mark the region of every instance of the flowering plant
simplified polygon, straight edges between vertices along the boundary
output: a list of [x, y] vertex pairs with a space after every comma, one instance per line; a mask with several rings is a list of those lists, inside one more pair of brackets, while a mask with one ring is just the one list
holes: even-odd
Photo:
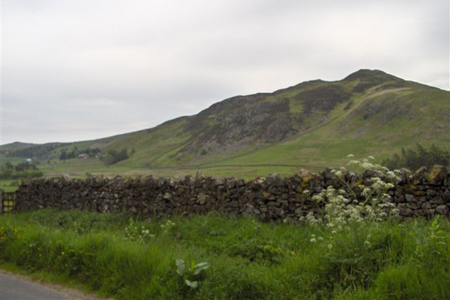
[[[358, 160], [350, 160], [348, 165], [357, 165], [371, 176], [357, 185], [349, 183], [347, 178], [355, 178], [355, 173], [347, 171], [343, 166], [339, 170], [334, 169], [330, 171], [341, 184], [343, 188], [337, 188], [331, 185], [325, 189], [316, 194], [312, 195], [310, 191], [304, 191], [305, 194], [309, 194], [312, 200], [318, 203], [325, 203], [322, 217], [318, 217], [311, 213], [306, 216], [306, 221], [311, 224], [323, 223], [329, 227], [333, 227], [339, 230], [349, 223], [354, 222], [371, 221], [378, 222], [384, 220], [390, 216], [397, 215], [398, 211], [388, 191], [394, 187], [393, 182], [401, 180], [398, 175], [399, 171], [392, 171], [380, 165], [370, 162], [375, 159], [370, 155], [368, 159]], [[354, 155], [349, 155], [350, 159]]]

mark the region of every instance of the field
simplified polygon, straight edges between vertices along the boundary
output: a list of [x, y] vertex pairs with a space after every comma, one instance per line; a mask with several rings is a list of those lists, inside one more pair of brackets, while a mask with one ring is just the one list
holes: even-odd
[[84, 178], [88, 175], [102, 175], [111, 177], [116, 175], [127, 176], [143, 176], [152, 175], [158, 177], [165, 177], [180, 178], [189, 175], [194, 175], [198, 172], [207, 175], [222, 177], [231, 177], [235, 176], [240, 178], [251, 179], [257, 176], [264, 176], [274, 173], [278, 173], [284, 176], [290, 176], [300, 169], [301, 165], [263, 165], [235, 165], [199, 166], [148, 168], [126, 164], [118, 164], [107, 167], [102, 161], [93, 159], [88, 160], [82, 159], [73, 159], [64, 161], [54, 160], [43, 163], [38, 168], [43, 171], [46, 177], [52, 177], [65, 176], [75, 178]]
[[0, 259], [2, 266], [10, 268], [17, 267], [29, 273], [37, 271], [53, 281], [82, 284], [87, 289], [120, 299], [450, 299], [450, 222], [444, 219], [420, 220], [402, 223], [387, 221], [380, 223], [356, 223], [336, 232], [331, 228], [319, 225], [267, 224], [253, 219], [230, 217], [214, 214], [184, 218], [179, 217], [163, 220], [134, 220], [122, 215], [105, 215], [75, 211], [68, 212], [39, 211], [30, 213], [0, 215]]
[[12, 192], [16, 191], [18, 187], [20, 184], [20, 180], [0, 180], [0, 189], [1, 189], [5, 192]]

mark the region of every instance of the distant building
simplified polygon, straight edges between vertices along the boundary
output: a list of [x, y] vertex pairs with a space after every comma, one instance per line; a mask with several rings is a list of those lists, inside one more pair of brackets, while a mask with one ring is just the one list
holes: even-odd
[[90, 158], [89, 157], [89, 155], [85, 153], [81, 153], [83, 154], [79, 154], [79, 158], [86, 159]]
[[25, 162], [30, 163], [32, 163], [32, 159], [31, 158], [27, 158], [25, 161]]

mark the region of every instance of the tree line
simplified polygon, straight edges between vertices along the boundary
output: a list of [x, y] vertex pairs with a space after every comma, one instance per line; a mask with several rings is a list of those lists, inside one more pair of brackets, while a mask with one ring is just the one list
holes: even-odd
[[47, 144], [39, 145], [34, 145], [27, 148], [20, 149], [7, 151], [2, 151], [3, 154], [9, 156], [9, 157], [32, 158], [44, 158], [48, 156], [54, 150], [62, 146], [66, 145], [67, 144], [57, 143], [51, 143]]
[[61, 160], [65, 160], [69, 159], [78, 158], [80, 154], [85, 154], [89, 156], [90, 157], [95, 157], [99, 154], [101, 154], [101, 150], [99, 148], [95, 148], [91, 149], [90, 148], [83, 150], [77, 150], [79, 149], [75, 146], [72, 150], [73, 151], [68, 151], [68, 149], [62, 149], [59, 158]]
[[383, 165], [392, 170], [394, 169], [407, 168], [411, 170], [416, 170], [423, 166], [430, 168], [434, 165], [439, 165], [448, 166], [450, 163], [450, 155], [449, 151], [444, 150], [433, 144], [432, 144], [428, 150], [418, 143], [415, 149], [402, 149], [400, 154], [396, 153], [390, 158], [388, 158], [382, 161]]
[[66, 149], [61, 150], [59, 158], [61, 160], [66, 160], [70, 159], [77, 158], [82, 154], [86, 154], [90, 157], [100, 157], [104, 162], [107, 166], [112, 165], [124, 160], [128, 159], [131, 155], [135, 153], [134, 147], [130, 152], [125, 148], [118, 150], [112, 149], [108, 151], [105, 155], [101, 155], [102, 153], [99, 148], [87, 149], [81, 151], [75, 146], [70, 152]]
[[126, 148], [122, 148], [124, 149], [118, 150], [112, 149], [108, 151], [105, 157], [104, 156], [104, 161], [107, 166], [112, 165], [121, 161], [128, 159], [131, 155], [135, 153], [134, 147], [129, 154]]
[[43, 172], [38, 169], [36, 165], [26, 162], [19, 163], [19, 164], [15, 166], [8, 162], [1, 166], [0, 171], [0, 179], [4, 180], [9, 179], [23, 179], [34, 178], [43, 176]]

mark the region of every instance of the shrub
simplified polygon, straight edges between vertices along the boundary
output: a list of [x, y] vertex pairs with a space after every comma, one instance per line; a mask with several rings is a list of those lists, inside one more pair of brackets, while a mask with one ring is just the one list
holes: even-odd
[[129, 158], [129, 156], [126, 148], [125, 148], [118, 151], [113, 149], [108, 151], [106, 155], [104, 160], [106, 165], [108, 165], [108, 166], [127, 159]]
[[388, 168], [393, 169], [408, 168], [412, 170], [415, 170], [423, 166], [430, 168], [434, 165], [441, 165], [448, 166], [450, 163], [450, 152], [444, 150], [433, 144], [428, 150], [419, 144], [416, 144], [416, 151], [410, 149], [406, 149], [402, 148], [401, 154], [395, 154], [390, 158], [383, 160], [382, 164]]
[[[346, 173], [348, 172], [344, 167], [337, 170], [332, 170], [336, 179], [342, 183], [343, 188], [336, 190], [334, 186], [329, 186], [317, 194], [311, 195], [313, 200], [319, 203], [325, 203], [323, 217], [316, 217], [311, 213], [306, 217], [306, 221], [312, 224], [323, 223], [338, 230], [342, 230], [346, 226], [351, 223], [358, 222], [379, 222], [398, 214], [397, 210], [391, 196], [388, 194], [388, 190], [394, 187], [393, 182], [400, 180], [396, 173], [380, 165], [371, 163], [374, 158], [370, 157], [367, 159], [349, 161], [348, 165], [357, 165], [373, 175], [357, 186], [346, 181]], [[302, 193], [311, 194], [310, 190], [306, 190]]]
[[200, 282], [205, 279], [205, 271], [210, 268], [209, 264], [206, 262], [202, 262], [197, 264], [194, 260], [187, 264], [183, 259], [176, 259], [177, 274], [181, 276], [181, 280], [187, 286], [192, 289], [197, 289]]
[[39, 170], [16, 171], [14, 171], [10, 169], [0, 170], [0, 179], [28, 179], [41, 177], [43, 176], [43, 172]]

